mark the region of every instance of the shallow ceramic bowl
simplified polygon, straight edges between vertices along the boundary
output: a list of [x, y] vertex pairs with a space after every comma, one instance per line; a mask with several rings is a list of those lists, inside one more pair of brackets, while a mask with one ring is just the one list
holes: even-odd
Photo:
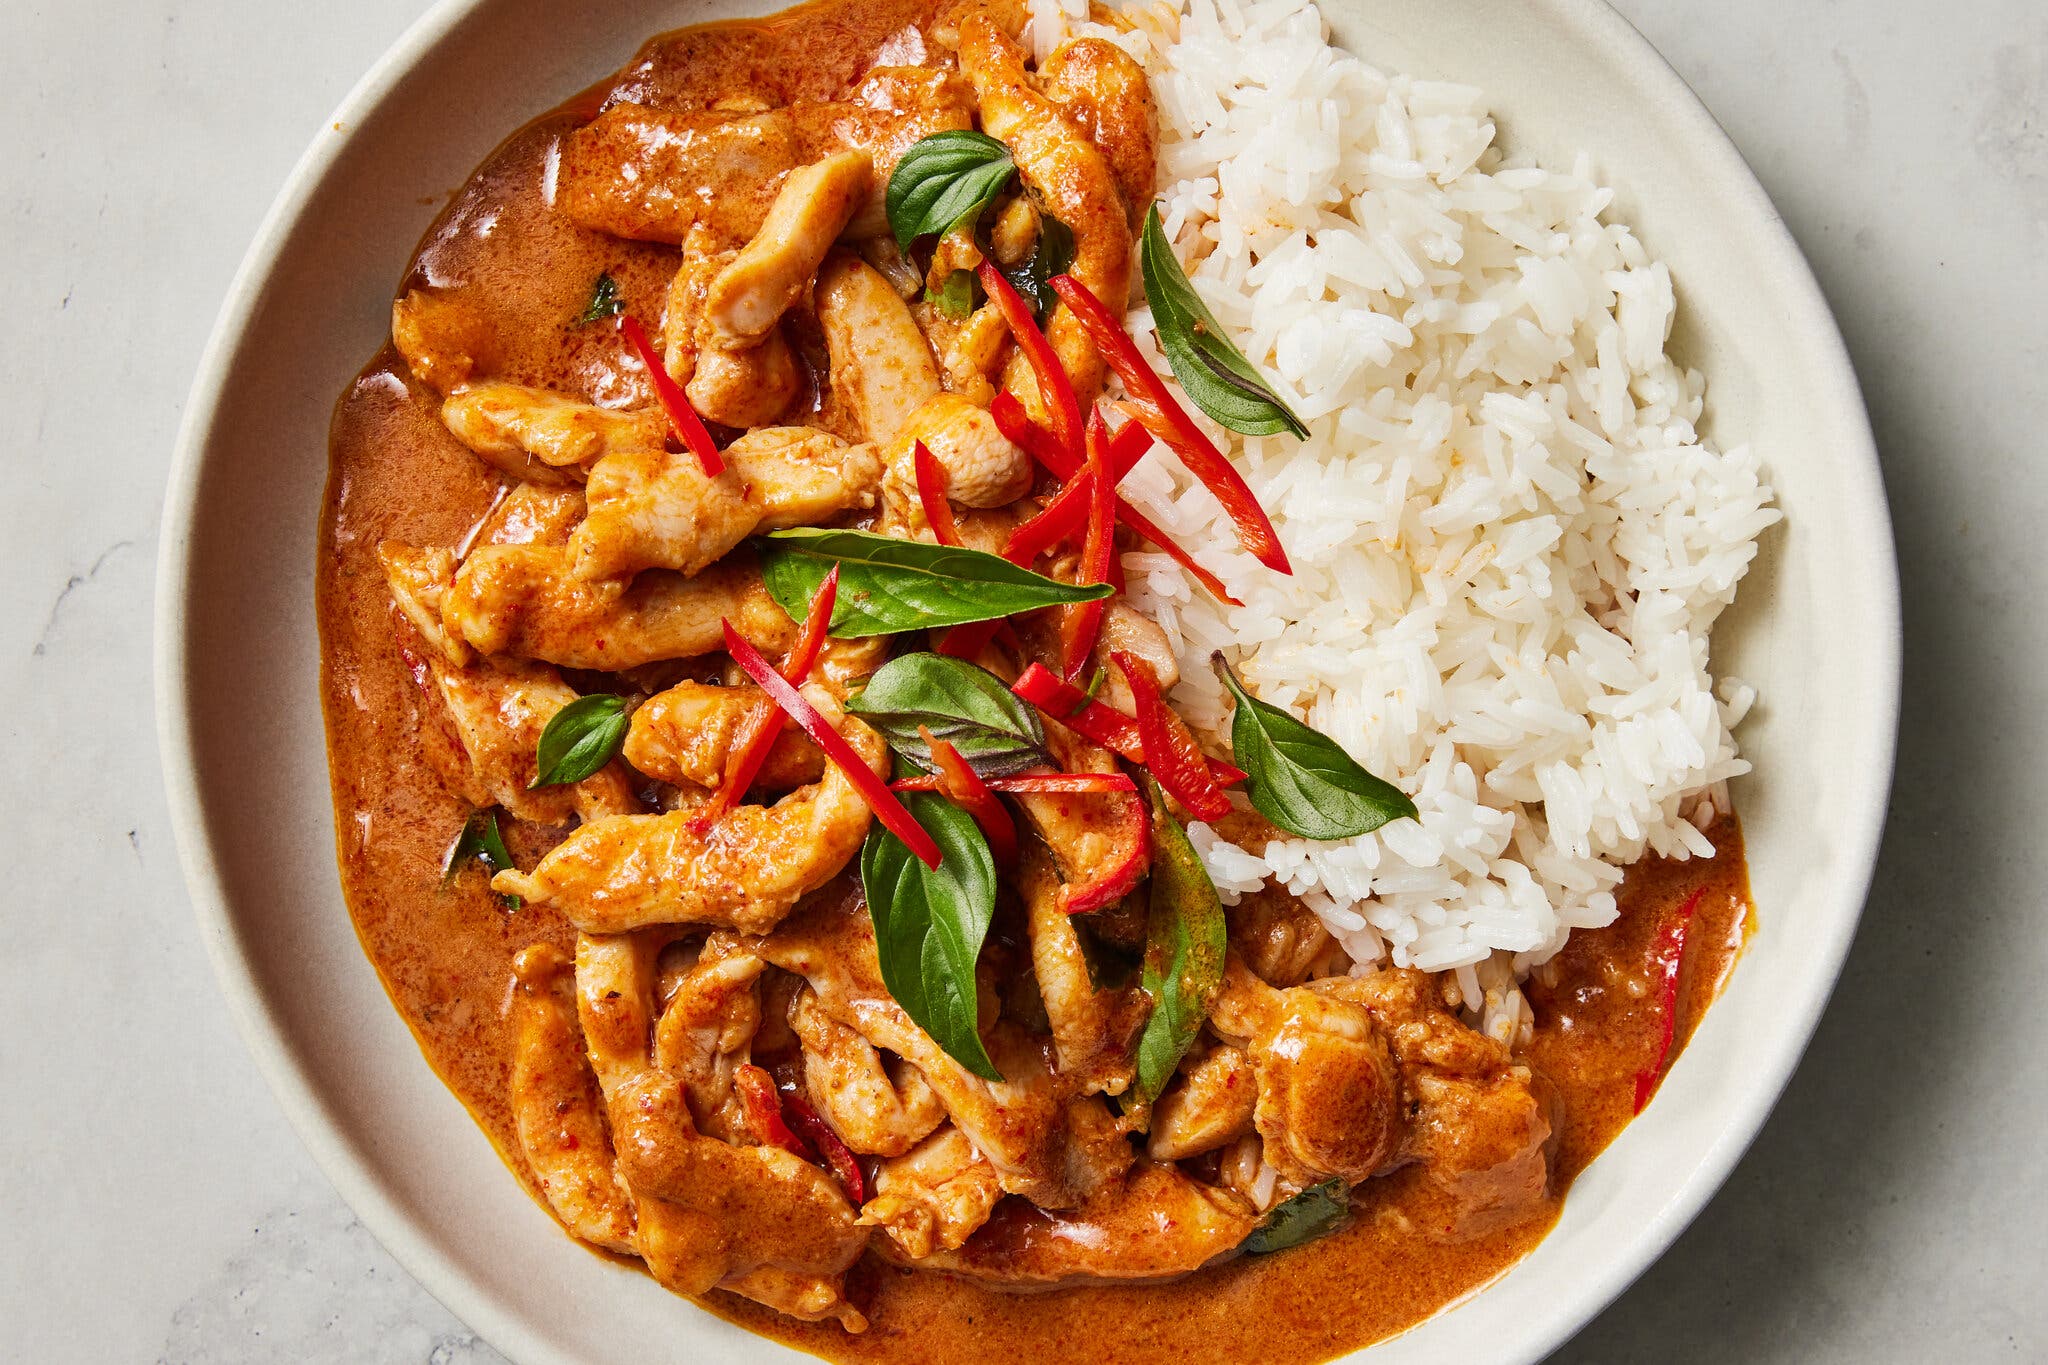
[[[360, 951], [338, 888], [318, 692], [312, 573], [331, 404], [386, 332], [392, 290], [439, 197], [519, 124], [616, 68], [654, 31], [768, 7], [725, 0], [593, 0], [567, 11], [553, 0], [447, 0], [426, 16], [357, 88], [294, 172], [237, 278], [195, 385], [168, 495], [157, 601], [158, 710], [171, 805], [198, 920], [239, 1026], [299, 1132], [360, 1217], [432, 1293], [520, 1361], [766, 1360], [789, 1355], [572, 1246], [507, 1174], [484, 1136], [430, 1071]], [[1708, 114], [1646, 42], [1598, 0], [1327, 0], [1338, 38], [1379, 65], [1483, 86], [1510, 145], [1564, 166], [1582, 149], [1620, 194], [1614, 209], [1672, 269], [1681, 302], [1675, 350], [1708, 376], [1709, 434], [1759, 446], [1786, 513], [1717, 636], [1717, 666], [1759, 684], [1764, 701], [1741, 735], [1758, 773], [1738, 787], [1762, 926], [1740, 968], [1648, 1112], [1577, 1182], [1554, 1233], [1520, 1266], [1462, 1304], [1368, 1353], [1374, 1361], [1528, 1361], [1542, 1356], [1600, 1310], [1664, 1250], [1716, 1189], [1756, 1133], [1795, 1065], [1838, 974], [1872, 871], [1895, 736], [1900, 630], [1893, 553], [1872, 440], [1841, 340], [1805, 264], [1762, 190]]]

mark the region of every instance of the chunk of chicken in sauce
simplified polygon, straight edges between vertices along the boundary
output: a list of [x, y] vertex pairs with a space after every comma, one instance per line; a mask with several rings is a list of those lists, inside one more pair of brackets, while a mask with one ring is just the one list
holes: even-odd
[[588, 516], [571, 538], [572, 573], [585, 580], [627, 577], [649, 568], [670, 569], [691, 577], [719, 560], [752, 534], [817, 523], [873, 506], [882, 466], [870, 446], [848, 446], [828, 432], [802, 427], [765, 427], [749, 433], [726, 448], [724, 470], [709, 477], [694, 453], [653, 448], [607, 454], [590, 472], [586, 492]]
[[1044, 848], [1034, 841], [1023, 851], [1018, 884], [1025, 907], [1033, 968], [1050, 1024], [1060, 1073], [1083, 1093], [1123, 1094], [1133, 1078], [1135, 1042], [1150, 1013], [1150, 999], [1134, 984], [1121, 989], [1098, 987], [1078, 926], [1068, 912], [1062, 885]]
[[[827, 765], [821, 778], [768, 806], [739, 805], [702, 830], [693, 809], [616, 817], [583, 825], [548, 853], [529, 874], [507, 869], [493, 879], [496, 890], [554, 908], [585, 933], [619, 933], [649, 925], [697, 923], [731, 927], [758, 934], [773, 928], [802, 897], [824, 885], [850, 861], [867, 833], [872, 813], [864, 797], [838, 765]], [[878, 777], [885, 771], [888, 749], [878, 734], [841, 710], [836, 699], [819, 684], [807, 684], [803, 693]]]
[[945, 1108], [923, 1073], [900, 1058], [888, 1057], [854, 1030], [831, 1018], [818, 1004], [814, 993], [806, 984], [792, 999], [788, 1019], [801, 1047], [805, 1090], [813, 1106], [854, 1152], [887, 1157], [902, 1156], [944, 1120]]
[[577, 484], [585, 481], [592, 466], [614, 452], [660, 452], [669, 430], [666, 418], [656, 409], [611, 410], [531, 386], [501, 382], [469, 384], [452, 392], [441, 406], [443, 425], [487, 464], [514, 479], [543, 484]]
[[[622, 753], [632, 768], [661, 782], [713, 791], [723, 785], [726, 766], [738, 736], [758, 707], [769, 704], [765, 694], [754, 686], [721, 686], [686, 680], [656, 694], [634, 710]], [[755, 781], [762, 790], [785, 791], [822, 780], [825, 768], [824, 754], [794, 724], [776, 720], [779, 730]]]
[[667, 1022], [656, 1010], [658, 938], [642, 935], [586, 936], [579, 942], [575, 976], [584, 1035], [605, 1104], [620, 1173], [636, 1201], [633, 1245], [658, 1281], [680, 1294], [701, 1295], [718, 1286], [734, 1290], [802, 1319], [835, 1318], [850, 1331], [864, 1330], [867, 1320], [843, 1297], [844, 1272], [859, 1255], [869, 1237], [838, 1184], [825, 1171], [776, 1146], [738, 1145], [700, 1132], [688, 1102], [683, 1078], [663, 1065], [657, 1042]]
[[920, 1261], [938, 1251], [955, 1251], [987, 1220], [1004, 1193], [996, 1171], [959, 1129], [948, 1123], [909, 1151], [879, 1164], [874, 1181], [875, 1193], [861, 1209], [860, 1223], [883, 1230], [907, 1258]]

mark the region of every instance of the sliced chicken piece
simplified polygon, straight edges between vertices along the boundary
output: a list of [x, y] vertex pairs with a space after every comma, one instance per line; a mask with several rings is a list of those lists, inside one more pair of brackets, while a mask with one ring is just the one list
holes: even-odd
[[843, 886], [811, 899], [760, 945], [759, 954], [775, 965], [807, 979], [824, 1013], [857, 1032], [876, 1047], [900, 1055], [923, 1072], [954, 1123], [995, 1168], [1002, 1188], [1046, 1207], [1071, 1207], [1129, 1163], [1131, 1152], [1097, 1097], [1067, 1100], [1052, 1064], [1050, 1040], [1029, 1035], [1003, 1021], [987, 1031], [982, 1039], [1003, 1082], [988, 1082], [966, 1071], [905, 1014], [881, 982], [872, 926], [855, 887]]
[[1258, 1087], [1255, 1125], [1264, 1142], [1265, 1158], [1283, 1177], [1304, 1186], [1335, 1177], [1356, 1184], [1394, 1164], [1401, 1139], [1401, 1088], [1385, 1033], [1365, 1006], [1306, 987], [1279, 992], [1260, 981], [1234, 951], [1227, 960], [1225, 979], [1209, 1024], [1223, 1038], [1244, 1047], [1253, 1058]]
[[535, 544], [564, 546], [587, 510], [580, 486], [553, 486], [521, 481], [512, 485], [485, 517], [473, 535], [474, 543], [489, 545]]
[[807, 158], [790, 114], [781, 110], [744, 114], [714, 111], [680, 112], [621, 102], [564, 139], [558, 179], [558, 203], [573, 222], [618, 236], [680, 244], [698, 224], [710, 228], [723, 242], [745, 242], [758, 231], [785, 176]]
[[865, 443], [849, 445], [830, 432], [802, 425], [758, 428], [735, 440], [723, 453], [727, 464], [744, 486], [746, 498], [760, 515], [756, 530], [769, 531], [822, 524], [845, 513], [873, 508], [883, 477], [883, 461], [873, 446]]
[[450, 394], [440, 409], [444, 426], [488, 464], [513, 478], [540, 483], [582, 483], [592, 464], [615, 451], [661, 451], [667, 434], [667, 421], [657, 409], [617, 410], [598, 407], [561, 394], [524, 385], [497, 382], [469, 385]]
[[725, 347], [737, 348], [762, 342], [804, 293], [832, 244], [870, 191], [871, 161], [865, 150], [842, 151], [794, 171], [785, 179], [759, 231], [709, 283], [700, 334]]
[[392, 339], [418, 382], [444, 395], [468, 383], [491, 364], [495, 347], [484, 320], [458, 297], [430, 290], [412, 289], [393, 304]]
[[515, 1041], [510, 1087], [511, 1108], [520, 1145], [544, 1198], [572, 1234], [595, 1245], [632, 1255], [635, 1213], [630, 1194], [618, 1174], [603, 1115], [603, 1098], [588, 1060], [577, 1016], [572, 962], [553, 945], [535, 944], [522, 951], [514, 961], [515, 985], [512, 1001]]
[[828, 347], [831, 385], [845, 398], [869, 442], [887, 447], [910, 416], [941, 391], [937, 369], [930, 351], [907, 305], [882, 275], [851, 252], [833, 252], [819, 270], [814, 297], [818, 319]]
[[1149, 617], [1131, 607], [1118, 597], [1108, 601], [1095, 658], [1108, 671], [1100, 700], [1128, 715], [1136, 711], [1135, 699], [1120, 668], [1113, 662], [1113, 652], [1127, 652], [1147, 663], [1162, 693], [1177, 685], [1180, 677], [1176, 655], [1164, 631]]
[[[585, 933], [617, 933], [653, 924], [704, 923], [763, 933], [773, 928], [803, 896], [830, 881], [858, 853], [872, 817], [867, 803], [840, 768], [831, 764], [817, 783], [800, 789], [771, 806], [741, 805], [726, 813], [709, 831], [697, 833], [692, 810], [602, 820], [583, 825], [547, 854], [530, 874], [502, 871], [492, 883], [499, 891], [555, 908]], [[879, 777], [886, 771], [887, 746], [874, 731], [841, 711], [829, 691], [813, 683], [804, 692]]]
[[704, 941], [693, 964], [676, 981], [654, 1031], [654, 1059], [662, 1070], [680, 1079], [696, 1129], [710, 1136], [741, 1143], [753, 1141], [734, 1083], [735, 1071], [749, 1061], [749, 1049], [762, 1015], [755, 985], [766, 964], [728, 930], [711, 933]]
[[736, 1146], [700, 1132], [678, 1076], [663, 1066], [654, 1043], [664, 1026], [655, 1022], [656, 935], [584, 936], [578, 947], [576, 978], [584, 1034], [603, 1094], [621, 1172], [636, 1201], [638, 1218], [633, 1244], [659, 1282], [679, 1294], [700, 1295], [722, 1285], [809, 1320], [835, 1316], [849, 1331], [863, 1330], [867, 1321], [843, 1297], [843, 1274], [864, 1248], [868, 1236], [837, 1183], [823, 1170], [776, 1146]]
[[418, 549], [393, 540], [379, 543], [377, 552], [393, 602], [441, 660], [455, 667], [465, 666], [475, 657], [466, 640], [443, 621], [443, 605], [454, 583], [457, 559], [452, 551], [442, 548]]
[[[663, 782], [715, 790], [723, 783], [725, 766], [740, 730], [756, 707], [766, 701], [765, 694], [752, 685], [728, 687], [685, 681], [654, 695], [634, 711], [623, 750], [626, 760], [638, 771]], [[826, 763], [822, 752], [792, 723], [785, 723], [767, 756], [756, 784], [769, 791], [786, 791], [821, 780]]]
[[670, 286], [662, 326], [665, 369], [682, 386], [693, 408], [706, 419], [727, 426], [744, 429], [772, 424], [787, 410], [803, 383], [800, 368], [782, 328], [772, 328], [761, 340], [736, 345], [723, 342], [705, 324], [710, 285], [738, 255], [738, 242], [722, 238], [715, 230], [701, 224], [692, 229], [683, 246], [683, 260]]
[[[1025, 69], [1025, 51], [988, 13], [976, 10], [960, 20], [960, 69], [976, 89], [982, 130], [1009, 146], [1025, 185], [1038, 192], [1044, 208], [1074, 233], [1074, 259], [1069, 272], [1119, 316], [1129, 299], [1132, 234], [1115, 172], [1084, 130], [1035, 85]], [[1104, 373], [1103, 361], [1068, 309], [1062, 304], [1051, 315], [1044, 329], [1085, 410], [1100, 392]], [[1005, 384], [1036, 413], [1041, 409], [1035, 384], [1020, 356], [1013, 358]]]
[[516, 818], [549, 825], [566, 824], [574, 814], [587, 821], [635, 813], [641, 808], [624, 767], [615, 760], [581, 782], [533, 789], [538, 741], [551, 718], [579, 697], [553, 667], [512, 660], [481, 660], [460, 669], [435, 658], [430, 665], [437, 688], [467, 759], [467, 770], [454, 785], [476, 806], [500, 805]]
[[1180, 1066], [1179, 1083], [1165, 1092], [1155, 1105], [1150, 1122], [1147, 1153], [1155, 1161], [1180, 1160], [1220, 1148], [1252, 1132], [1258, 1089], [1250, 1059], [1242, 1049], [1221, 1043]]
[[854, 1030], [835, 1021], [817, 1005], [814, 993], [805, 985], [792, 1002], [789, 1020], [803, 1048], [805, 1088], [813, 1106], [854, 1152], [890, 1157], [903, 1155], [945, 1119], [944, 1106], [921, 1072], [899, 1059], [890, 1067], [880, 1051]]
[[1000, 432], [988, 410], [957, 394], [941, 392], [921, 404], [899, 428], [893, 442], [882, 491], [892, 519], [900, 523], [922, 518], [915, 477], [914, 442], [922, 441], [946, 475], [947, 500], [960, 506], [983, 509], [1007, 506], [1030, 490], [1033, 473], [1029, 456]]
[[695, 453], [657, 447], [610, 453], [591, 470], [586, 488], [587, 516], [570, 539], [571, 573], [585, 581], [629, 578], [644, 569], [661, 568], [693, 576], [720, 559], [754, 531], [760, 517], [748, 500], [740, 476], [729, 467], [710, 478]]
[[1256, 1214], [1247, 1202], [1232, 1192], [1196, 1183], [1173, 1166], [1138, 1161], [1126, 1177], [1105, 1184], [1088, 1201], [1069, 1213], [1052, 1213], [1015, 1200], [1005, 1204], [956, 1251], [936, 1251], [919, 1262], [920, 1268], [939, 1269], [1000, 1284], [1046, 1286], [1072, 1282], [1159, 1279], [1191, 1272], [1237, 1247], [1256, 1225]]
[[1122, 48], [1101, 38], [1077, 38], [1059, 46], [1037, 70], [1038, 85], [1097, 148], [1109, 166], [1124, 203], [1129, 224], [1136, 231], [1153, 200], [1158, 150], [1157, 114], [1148, 78], [1141, 65]]
[[[1046, 793], [1020, 796], [1017, 801], [1029, 824], [1046, 846], [1066, 886], [1067, 904], [1079, 893], [1086, 904], [1100, 909], [1132, 890], [1150, 866], [1149, 825], [1142, 798], [1135, 793]], [[1047, 746], [1061, 772], [1120, 772], [1115, 754], [1085, 741], [1057, 721], [1044, 724]]]
[[662, 660], [694, 657], [723, 648], [721, 620], [729, 619], [737, 631], [767, 652], [786, 650], [796, 628], [761, 583], [759, 570], [748, 555], [734, 552], [691, 579], [668, 571], [649, 571], [627, 583], [617, 580], [589, 582], [574, 577], [567, 547], [542, 545], [495, 545], [476, 548], [458, 571], [443, 604], [443, 620], [478, 652], [542, 660], [566, 667], [614, 671]]
[[1030, 840], [1023, 855], [1018, 886], [1025, 904], [1033, 967], [1053, 1035], [1060, 1073], [1083, 1093], [1123, 1094], [1133, 1078], [1134, 1044], [1149, 1015], [1151, 1001], [1140, 988], [1097, 989], [1075, 922], [1068, 916], [1062, 885], [1042, 845]]
[[947, 1123], [907, 1153], [881, 1163], [874, 1180], [875, 1193], [861, 1209], [860, 1223], [883, 1229], [908, 1258], [919, 1261], [937, 1251], [955, 1251], [986, 1222], [1003, 1192], [995, 1170], [959, 1129]]

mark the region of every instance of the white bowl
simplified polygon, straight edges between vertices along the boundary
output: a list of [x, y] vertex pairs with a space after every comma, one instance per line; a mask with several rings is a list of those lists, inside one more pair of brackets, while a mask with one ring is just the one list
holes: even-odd
[[[644, 1276], [581, 1252], [530, 1202], [460, 1105], [429, 1070], [360, 950], [338, 888], [318, 688], [312, 568], [333, 400], [385, 335], [391, 292], [441, 193], [460, 182], [508, 131], [618, 66], [654, 31], [768, 7], [762, 4], [444, 0], [358, 86], [294, 171], [235, 281], [195, 385], [167, 499], [158, 592], [158, 717], [171, 807], [198, 921], [239, 1027], [300, 1134], [362, 1220], [427, 1288], [502, 1350], [524, 1362], [788, 1358], [789, 1353], [671, 1297]], [[1710, 116], [1645, 41], [1599, 0], [1327, 0], [1339, 39], [1379, 65], [1483, 86], [1510, 144], [1562, 165], [1583, 148], [1621, 193], [1614, 209], [1672, 269], [1681, 305], [1676, 351], [1707, 375], [1711, 436], [1758, 445], [1786, 513], [1717, 636], [1717, 666], [1759, 684], [1764, 702], [1740, 735], [1758, 773], [1738, 787], [1761, 926], [1746, 957], [1652, 1106], [1576, 1184], [1556, 1229], [1528, 1259], [1480, 1294], [1368, 1353], [1374, 1361], [1533, 1361], [1585, 1323], [1664, 1250], [1725, 1178], [1787, 1081], [1834, 983], [1866, 894], [1888, 790], [1898, 696], [1900, 629], [1895, 566], [1874, 448], [1847, 356], [1812, 277], [1767, 198]]]

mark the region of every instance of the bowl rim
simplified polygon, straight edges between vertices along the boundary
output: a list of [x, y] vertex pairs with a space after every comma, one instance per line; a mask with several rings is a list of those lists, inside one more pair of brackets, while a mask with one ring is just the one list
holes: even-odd
[[[156, 728], [171, 825], [199, 931], [234, 1025], [295, 1132], [344, 1201], [424, 1289], [494, 1346], [519, 1362], [571, 1361], [450, 1261], [413, 1223], [375, 1167], [347, 1143], [308, 1069], [277, 1030], [230, 911], [230, 898], [207, 833], [189, 710], [185, 593], [205, 450], [223, 409], [237, 340], [254, 318], [269, 274], [320, 183], [348, 147], [355, 129], [413, 68], [488, 0], [435, 0], [352, 87], [297, 161], [262, 220], [230, 284], [196, 371], [174, 448], [166, 489], [154, 589], [153, 669]], [[1759, 1133], [1792, 1077], [1842, 971], [1874, 874], [1893, 774], [1902, 682], [1903, 631], [1895, 546], [1876, 445], [1858, 383], [1837, 324], [1798, 243], [1725, 130], [1655, 46], [1604, 0], [1536, 0], [1598, 53], [1651, 86], [1717, 183], [1738, 189], [1777, 271], [1790, 328], [1806, 338], [1826, 387], [1814, 400], [1833, 414], [1852, 448], [1842, 453], [1853, 480], [1834, 490], [1852, 522], [1867, 527], [1874, 580], [1863, 585], [1881, 611], [1870, 641], [1879, 666], [1871, 678], [1864, 738], [1872, 761], [1861, 809], [1838, 814], [1851, 881], [1837, 892], [1845, 908], [1817, 948], [1802, 997], [1784, 1002], [1774, 1051], [1756, 1060], [1756, 1077], [1688, 1177], [1594, 1274], [1582, 1278], [1503, 1352], [1502, 1360], [1536, 1362], [1570, 1339], [1659, 1259], [1722, 1185]]]

